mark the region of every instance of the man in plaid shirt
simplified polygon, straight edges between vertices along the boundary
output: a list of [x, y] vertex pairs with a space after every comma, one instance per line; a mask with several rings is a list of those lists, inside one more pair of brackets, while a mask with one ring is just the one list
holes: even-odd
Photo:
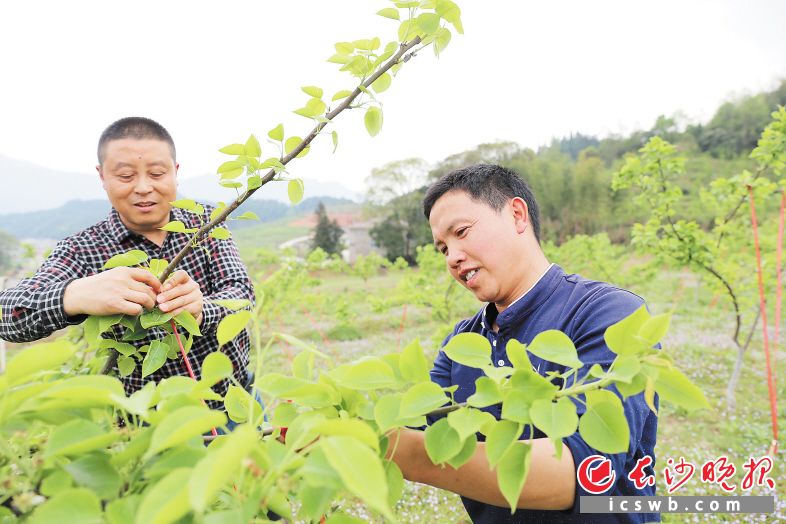
[[[150, 258], [171, 260], [189, 241], [189, 235], [162, 231], [161, 227], [173, 220], [179, 220], [188, 228], [197, 228], [209, 220], [210, 208], [201, 217], [169, 205], [176, 199], [178, 165], [173, 139], [160, 124], [146, 118], [130, 117], [114, 122], [103, 132], [99, 141], [97, 170], [113, 209], [103, 221], [61, 241], [34, 276], [20, 282], [16, 287], [0, 292], [0, 338], [14, 342], [27, 342], [46, 337], [54, 331], [84, 321], [87, 315], [139, 314], [154, 307], [174, 315], [187, 310], [198, 320], [203, 337], [195, 337], [188, 356], [198, 377], [204, 357], [218, 349], [216, 330], [219, 321], [231, 311], [211, 302], [222, 299], [254, 299], [253, 287], [233, 241], [209, 238], [185, 257], [177, 271], [163, 284], [146, 269], [124, 267], [102, 270], [104, 263], [113, 256], [134, 249], [144, 251]], [[123, 380], [128, 394], [140, 389], [146, 381], [188, 374], [180, 358], [169, 361], [156, 372], [143, 379], [140, 364]], [[235, 376], [242, 385], [246, 382], [249, 344], [248, 334], [244, 331], [221, 349], [233, 363]], [[144, 339], [134, 342], [138, 348], [166, 335], [161, 328], [152, 328]], [[119, 341], [124, 330], [116, 325], [114, 335]], [[224, 395], [227, 385], [225, 381], [219, 388]]]

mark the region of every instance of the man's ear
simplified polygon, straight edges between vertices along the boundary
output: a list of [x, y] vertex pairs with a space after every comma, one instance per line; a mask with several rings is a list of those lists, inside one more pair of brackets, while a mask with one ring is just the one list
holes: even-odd
[[511, 210], [512, 210], [515, 227], [518, 234], [524, 233], [529, 225], [528, 207], [525, 201], [519, 197], [515, 197], [510, 202]]
[[98, 172], [102, 185], [102, 187], [106, 190], [105, 178], [103, 173], [102, 166], [99, 164], [95, 166], [97, 172]]

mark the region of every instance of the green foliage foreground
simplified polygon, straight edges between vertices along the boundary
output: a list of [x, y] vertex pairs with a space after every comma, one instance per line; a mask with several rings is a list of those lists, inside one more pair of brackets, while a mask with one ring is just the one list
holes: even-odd
[[[392, 507], [402, 494], [403, 478], [397, 466], [383, 457], [392, 443], [387, 435], [396, 428], [427, 425], [426, 415], [437, 410], [450, 413], [425, 428], [427, 452], [434, 463], [459, 468], [475, 450], [478, 432], [486, 437], [488, 462], [497, 468], [498, 481], [507, 500], [514, 505], [527, 476], [530, 442], [517, 440], [525, 427], [541, 429], [561, 450], [561, 439], [578, 430], [587, 443], [606, 454], [626, 451], [629, 431], [620, 398], [607, 388], [614, 386], [624, 397], [643, 393], [653, 409], [654, 395], [689, 410], [708, 406], [703, 394], [677, 369], [666, 351], [652, 349], [668, 329], [669, 314], [650, 316], [643, 307], [605, 332], [607, 344], [618, 355], [609, 369], [584, 368], [571, 341], [560, 331], [544, 331], [527, 346], [511, 340], [506, 349], [513, 367], [494, 367], [488, 342], [477, 334], [461, 334], [444, 348], [454, 361], [485, 371], [466, 405], [455, 405], [449, 398], [454, 388], [443, 389], [429, 380], [430, 363], [416, 340], [398, 353], [366, 358], [335, 367], [325, 354], [291, 337], [276, 334], [257, 354], [258, 368], [274, 340], [282, 337], [303, 350], [293, 359], [291, 376], [273, 372], [259, 377], [254, 386], [266, 395], [267, 413], [236, 383], [222, 400], [229, 418], [240, 423], [232, 433], [213, 439], [206, 448], [203, 434], [228, 423], [225, 413], [205, 407], [203, 400], [221, 400], [210, 388], [221, 379], [232, 379], [232, 366], [225, 354], [213, 353], [204, 360], [201, 381], [174, 376], [127, 396], [118, 378], [87, 374], [85, 346], [65, 339], [19, 351], [0, 378], [0, 475], [5, 481], [0, 499], [0, 518], [20, 517], [29, 522], [87, 522], [134, 523], [267, 521], [268, 511], [309, 521], [344, 518], [339, 501], [356, 496], [378, 515], [394, 521]], [[561, 365], [564, 373], [543, 378], [532, 369], [527, 352]], [[280, 429], [258, 431], [266, 415], [275, 428], [288, 427], [285, 444], [279, 440]], [[502, 403], [502, 421], [480, 409]], [[587, 410], [579, 419], [574, 401], [586, 403]]]

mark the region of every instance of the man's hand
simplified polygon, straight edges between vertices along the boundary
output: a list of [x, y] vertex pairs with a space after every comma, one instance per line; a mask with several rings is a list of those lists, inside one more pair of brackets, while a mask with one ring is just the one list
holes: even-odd
[[178, 270], [166, 281], [157, 297], [158, 306], [161, 311], [171, 313], [175, 316], [183, 311], [189, 311], [195, 318], [200, 325], [202, 320], [203, 296], [199, 284], [192, 279], [184, 270]]
[[139, 315], [146, 309], [152, 309], [156, 303], [156, 294], [160, 291], [161, 285], [158, 279], [147, 270], [138, 268], [118, 267], [95, 275], [75, 280], [66, 287], [63, 299], [64, 308], [66, 315], [73, 316], [82, 314], [91, 315], [109, 315], [118, 314]]

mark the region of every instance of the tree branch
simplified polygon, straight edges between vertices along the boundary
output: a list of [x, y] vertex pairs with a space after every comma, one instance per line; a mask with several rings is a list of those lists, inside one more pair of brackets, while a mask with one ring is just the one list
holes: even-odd
[[[422, 41], [420, 37], [416, 37], [411, 41], [401, 44], [398, 51], [384, 64], [370, 76], [335, 108], [326, 115], [325, 120], [319, 122], [303, 140], [288, 154], [281, 159], [281, 164], [286, 165], [305, 149], [316, 137], [324, 127], [350, 106], [355, 99], [376, 80], [398, 63], [408, 61], [414, 54], [408, 52]], [[195, 245], [202, 241], [211, 229], [223, 221], [259, 189], [274, 179], [277, 173], [274, 169], [270, 169], [261, 180], [260, 186], [253, 189], [248, 189], [230, 204], [218, 215], [200, 228], [193, 236], [190, 242], [178, 253], [161, 274], [160, 279], [162, 283], [168, 278], [187, 255], [193, 250]], [[103, 374], [109, 373], [117, 364], [118, 354], [115, 350], [111, 350], [110, 355], [101, 372]]]

